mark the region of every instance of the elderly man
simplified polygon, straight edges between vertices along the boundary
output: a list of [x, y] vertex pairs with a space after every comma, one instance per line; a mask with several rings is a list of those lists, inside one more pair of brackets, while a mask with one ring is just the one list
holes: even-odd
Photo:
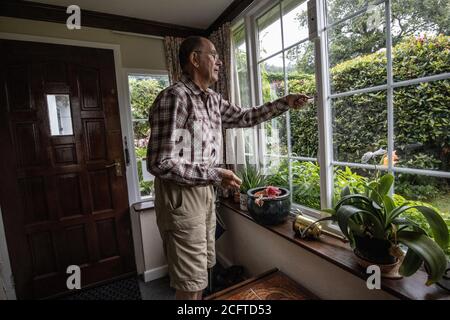
[[[149, 119], [151, 131], [147, 154], [148, 169], [155, 177], [155, 207], [157, 222], [161, 235], [167, 260], [171, 286], [176, 289], [176, 299], [201, 299], [203, 290], [208, 286], [207, 269], [213, 267], [216, 261], [215, 254], [215, 233], [216, 223], [213, 185], [234, 189], [239, 188], [241, 181], [232, 171], [218, 167], [218, 157], [220, 153], [217, 132], [221, 132], [221, 128], [251, 127], [281, 114], [291, 107], [298, 108], [304, 105], [308, 96], [292, 94], [257, 107], [244, 109], [223, 99], [221, 95], [208, 88], [218, 80], [219, 70], [222, 64], [213, 44], [208, 39], [201, 37], [189, 37], [180, 45], [179, 58], [183, 73], [181, 80], [162, 91], [156, 99], [151, 109]], [[187, 153], [185, 146], [191, 142], [192, 146]], [[180, 129], [184, 129], [184, 134], [179, 135]], [[181, 144], [185, 147], [180, 150], [177, 146]]]

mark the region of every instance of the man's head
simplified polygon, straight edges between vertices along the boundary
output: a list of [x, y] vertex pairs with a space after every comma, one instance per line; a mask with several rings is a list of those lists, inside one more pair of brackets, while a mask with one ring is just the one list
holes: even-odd
[[193, 36], [185, 39], [180, 46], [179, 57], [180, 63], [182, 70], [192, 76], [197, 78], [208, 86], [216, 82], [218, 79], [219, 70], [222, 62], [219, 58], [215, 48], [211, 41], [203, 37]]

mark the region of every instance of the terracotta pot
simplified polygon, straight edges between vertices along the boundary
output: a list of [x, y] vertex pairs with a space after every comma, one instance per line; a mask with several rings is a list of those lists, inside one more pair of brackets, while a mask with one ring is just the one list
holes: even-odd
[[356, 256], [358, 265], [364, 269], [367, 270], [368, 267], [374, 265], [378, 266], [380, 269], [382, 279], [383, 278], [396, 279], [400, 279], [404, 277], [399, 274], [399, 269], [402, 263], [403, 259], [403, 257], [399, 258], [397, 258], [395, 262], [390, 264], [386, 264], [374, 263], [373, 261], [369, 261], [365, 259], [358, 255], [358, 254], [355, 250], [354, 252]]

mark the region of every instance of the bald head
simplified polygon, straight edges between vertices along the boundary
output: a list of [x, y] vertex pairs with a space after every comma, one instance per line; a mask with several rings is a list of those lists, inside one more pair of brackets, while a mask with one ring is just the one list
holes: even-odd
[[202, 44], [206, 41], [210, 42], [209, 41], [209, 40], [203, 37], [197, 36], [190, 36], [183, 41], [180, 46], [179, 53], [179, 59], [180, 65], [183, 71], [187, 71], [187, 67], [189, 64], [189, 60], [191, 53], [195, 52], [197, 50], [201, 50], [202, 48]]
[[204, 90], [214, 83], [218, 80], [220, 67], [222, 66], [222, 62], [219, 58], [218, 54], [214, 45], [211, 41], [203, 37], [193, 36], [185, 39], [180, 46], [179, 55], [180, 64], [183, 72], [189, 74], [192, 79]]

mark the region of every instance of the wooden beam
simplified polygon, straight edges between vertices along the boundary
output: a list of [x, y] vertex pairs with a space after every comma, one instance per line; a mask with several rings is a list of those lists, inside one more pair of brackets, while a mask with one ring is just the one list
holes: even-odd
[[[192, 35], [206, 35], [205, 30], [177, 25], [135, 18], [128, 17], [85, 10], [81, 9], [81, 21], [82, 27], [91, 27], [128, 32], [160, 36], [169, 36], [186, 37]], [[43, 21], [59, 23], [65, 24], [69, 15], [66, 12], [66, 7], [26, 1], [12, 0], [2, 0], [0, 3], [0, 15], [3, 16]]]

